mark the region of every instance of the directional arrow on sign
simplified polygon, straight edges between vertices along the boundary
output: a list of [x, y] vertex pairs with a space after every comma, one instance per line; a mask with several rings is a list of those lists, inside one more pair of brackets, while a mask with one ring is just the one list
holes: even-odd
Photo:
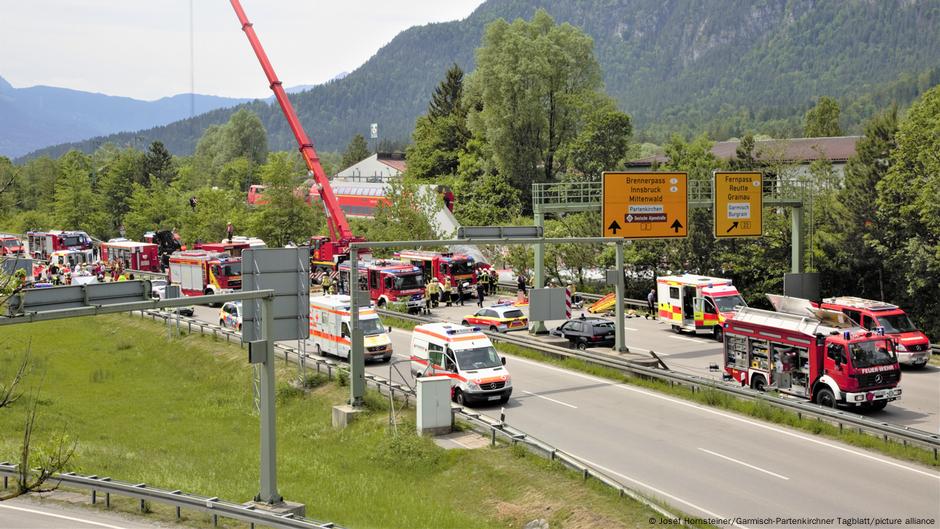
[[618, 233], [616, 232], [621, 229], [621, 227], [617, 222], [615, 219], [608, 227], [608, 229], [612, 231], [613, 235], [614, 234]]
[[681, 228], [683, 227], [679, 220], [677, 219], [669, 226], [675, 231], [673, 232], [678, 233]]
[[739, 222], [737, 221], [733, 221], [733, 222], [729, 228], [727, 229], [725, 233], [730, 233], [731, 231], [739, 226]]

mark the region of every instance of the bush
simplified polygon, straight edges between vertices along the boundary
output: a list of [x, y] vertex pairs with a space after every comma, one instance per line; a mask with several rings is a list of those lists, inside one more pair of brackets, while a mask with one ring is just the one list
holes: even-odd
[[314, 389], [327, 383], [329, 379], [325, 374], [314, 372], [309, 372], [300, 377], [300, 385], [305, 389]]
[[279, 404], [286, 402], [303, 395], [303, 391], [299, 388], [287, 383], [281, 382], [277, 384], [276, 395], [276, 402]]

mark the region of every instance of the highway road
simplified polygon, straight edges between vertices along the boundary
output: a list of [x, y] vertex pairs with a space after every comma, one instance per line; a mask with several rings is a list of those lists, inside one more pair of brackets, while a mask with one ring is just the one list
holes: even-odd
[[117, 513], [92, 510], [47, 501], [43, 502], [30, 497], [20, 497], [0, 503], [0, 527], [7, 529], [148, 529], [161, 528], [166, 529], [167, 525], [152, 523], [139, 517], [132, 519]]
[[[940, 472], [809, 435], [653, 392], [511, 356], [506, 364], [513, 376], [514, 394], [506, 408], [507, 422], [610, 473], [626, 484], [689, 514], [717, 518], [743, 518], [729, 525], [740, 527], [785, 527], [818, 525], [786, 518], [820, 517], [833, 520], [831, 525], [839, 525], [836, 517], [900, 518], [905, 526], [930, 525], [910, 523], [912, 517], [940, 522]], [[409, 331], [394, 329], [392, 335], [397, 362], [407, 358], [410, 336]], [[371, 373], [388, 377], [389, 365], [368, 364]], [[405, 382], [412, 383], [407, 362], [397, 364]], [[666, 330], [658, 342], [671, 345]], [[497, 416], [499, 408], [481, 410]], [[206, 308], [196, 313], [207, 318]]]

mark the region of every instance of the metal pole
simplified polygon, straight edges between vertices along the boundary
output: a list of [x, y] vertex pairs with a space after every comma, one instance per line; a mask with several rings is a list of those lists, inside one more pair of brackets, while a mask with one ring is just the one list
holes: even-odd
[[619, 352], [627, 352], [629, 351], [625, 344], [625, 322], [624, 305], [623, 301], [625, 293], [624, 270], [624, 254], [623, 241], [617, 241], [616, 246], [616, 263], [617, 279], [615, 291], [616, 298], [615, 343], [615, 350]]
[[[544, 245], [540, 242], [534, 246], [534, 271], [535, 275], [533, 288], [540, 288], [544, 287]], [[531, 321], [530, 334], [546, 334], [548, 331], [543, 321]], [[535, 212], [534, 216], [535, 226], [544, 226], [544, 213], [539, 212]]]
[[350, 397], [349, 404], [354, 407], [362, 406], [365, 388], [364, 367], [364, 343], [363, 334], [359, 325], [359, 299], [360, 295], [358, 265], [358, 250], [350, 247], [350, 271], [349, 286], [351, 306], [350, 314], [351, 342], [349, 363], [350, 369]]
[[803, 271], [802, 264], [803, 259], [802, 236], [802, 227], [803, 207], [792, 207], [791, 212], [791, 273], [800, 273]]
[[261, 374], [259, 415], [261, 424], [260, 433], [260, 483], [261, 489], [256, 501], [272, 504], [279, 503], [283, 498], [277, 493], [276, 476], [276, 429], [275, 396], [274, 344], [273, 333], [274, 322], [273, 297], [263, 298], [261, 303], [262, 333], [262, 339], [265, 343], [265, 358], [260, 370]]

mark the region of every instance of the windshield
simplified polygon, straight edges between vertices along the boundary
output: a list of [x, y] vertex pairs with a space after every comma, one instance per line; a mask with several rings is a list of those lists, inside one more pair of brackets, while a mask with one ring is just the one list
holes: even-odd
[[458, 365], [461, 370], [473, 370], [491, 368], [501, 366], [501, 361], [494, 347], [492, 346], [459, 350], [455, 352]]
[[454, 261], [451, 265], [451, 270], [452, 274], [457, 275], [462, 275], [469, 274], [473, 273], [472, 266], [468, 261], [464, 260]]
[[423, 289], [424, 285], [423, 274], [417, 273], [419, 274], [401, 275], [395, 275], [395, 290], [400, 290]]
[[740, 307], [746, 307], [746, 304], [740, 295], [734, 294], [736, 295], [717, 297], [712, 297], [718, 311], [723, 313], [736, 311], [735, 310]]
[[512, 310], [508, 310], [503, 313], [503, 317], [506, 318], [519, 318], [524, 317], [524, 313], [520, 310], [519, 309], [516, 309]]
[[3, 241], [3, 246], [6, 247], [16, 247], [20, 246], [20, 244], [18, 240], [8, 239]]
[[167, 282], [164, 280], [151, 280], [151, 284], [152, 288], [161, 288], [166, 286]]
[[907, 315], [902, 313], [893, 315], [880, 316], [876, 319], [884, 328], [886, 333], [890, 334], [912, 332], [919, 330], [912, 323]]
[[896, 360], [893, 352], [889, 346], [886, 340], [871, 340], [849, 344], [849, 348], [853, 366], [859, 368], [893, 364]]
[[84, 242], [83, 237], [77, 236], [61, 236], [61, 244], [67, 247], [76, 246], [81, 246]]
[[359, 319], [359, 328], [363, 331], [364, 335], [375, 335], [384, 333], [385, 329], [378, 318], [371, 318], [367, 319]]
[[223, 275], [228, 276], [239, 276], [241, 273], [241, 263], [237, 263], [233, 264], [228, 264], [223, 267]]

